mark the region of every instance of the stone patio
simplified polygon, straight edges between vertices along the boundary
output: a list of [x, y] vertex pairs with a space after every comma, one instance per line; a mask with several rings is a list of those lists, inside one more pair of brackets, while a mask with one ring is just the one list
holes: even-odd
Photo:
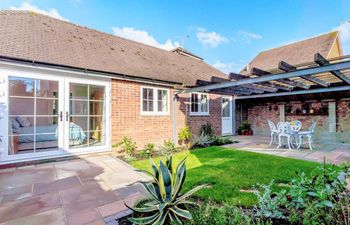
[[285, 148], [277, 149], [277, 144], [275, 143], [270, 146], [268, 145], [270, 141], [270, 137], [258, 136], [234, 136], [233, 139], [239, 142], [237, 143], [231, 144], [224, 146], [227, 147], [260, 153], [275, 155], [285, 157], [295, 158], [305, 160], [319, 162], [323, 162], [325, 156], [326, 162], [335, 164], [339, 164], [350, 161], [350, 143], [336, 143], [328, 144], [321, 141], [315, 141], [316, 148], [312, 151], [308, 149], [296, 149], [290, 150]]
[[0, 225], [56, 225], [63, 224], [74, 225], [87, 224], [91, 225], [108, 224], [116, 224], [115, 218], [127, 215], [130, 211], [125, 207], [124, 203], [131, 204], [145, 195], [141, 186], [132, 183], [136, 181], [149, 179], [144, 175], [136, 172], [132, 167], [120, 160], [108, 154], [100, 154], [81, 157], [77, 159], [13, 168], [4, 169], [0, 170]]

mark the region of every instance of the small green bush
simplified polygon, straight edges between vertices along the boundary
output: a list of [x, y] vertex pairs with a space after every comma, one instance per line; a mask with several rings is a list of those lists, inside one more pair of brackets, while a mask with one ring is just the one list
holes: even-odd
[[202, 136], [206, 136], [213, 137], [214, 135], [214, 130], [211, 124], [209, 123], [205, 123], [207, 124], [202, 125], [199, 131], [199, 136], [204, 135]]
[[[322, 225], [333, 224], [344, 224], [348, 225], [350, 221], [350, 200], [349, 202], [350, 191], [346, 188], [348, 179], [350, 174], [348, 165], [343, 167], [329, 166], [324, 165], [318, 168], [309, 176], [302, 172], [297, 174], [297, 178], [292, 180], [287, 189], [272, 193], [271, 188], [272, 184], [263, 187], [261, 192], [257, 193], [258, 201], [258, 205], [256, 209], [257, 216], [274, 219], [284, 218], [292, 224], [318, 224]], [[334, 218], [338, 218], [336, 221]]]
[[178, 139], [181, 144], [185, 144], [189, 149], [190, 147], [192, 138], [192, 134], [189, 127], [187, 126], [183, 128], [182, 128], [179, 133], [178, 135]]
[[130, 138], [125, 136], [121, 141], [117, 143], [112, 146], [113, 148], [117, 147], [121, 147], [121, 148], [125, 153], [126, 155], [130, 156], [134, 156], [137, 148], [136, 146], [136, 142]]
[[233, 143], [233, 140], [231, 138], [227, 137], [216, 136], [214, 139], [213, 143], [211, 144], [214, 145], [218, 146], [222, 145], [229, 144]]
[[196, 224], [205, 225], [245, 225], [261, 224], [260, 225], [266, 224], [270, 224], [269, 222], [265, 223], [262, 222], [258, 219], [253, 218], [245, 213], [242, 209], [237, 207], [226, 204], [222, 206], [218, 206], [210, 202], [208, 202], [199, 207], [194, 207], [190, 209], [191, 213], [193, 216], [193, 221], [189, 221], [184, 224], [191, 225], [198, 225]]
[[168, 140], [164, 140], [164, 144], [163, 145], [160, 149], [160, 150], [163, 156], [164, 155], [168, 156], [170, 155], [176, 151], [175, 143], [171, 140], [170, 139]]
[[155, 149], [155, 145], [153, 143], [150, 143], [146, 144], [144, 149], [140, 151], [140, 157], [143, 158], [148, 158], [152, 156], [154, 152]]

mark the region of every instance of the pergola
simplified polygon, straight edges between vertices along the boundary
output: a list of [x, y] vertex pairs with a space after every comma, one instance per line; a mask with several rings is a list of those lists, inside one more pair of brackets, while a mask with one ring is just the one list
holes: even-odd
[[[213, 77], [212, 82], [202, 81], [196, 82], [199, 86], [178, 91], [174, 95], [180, 95], [185, 93], [198, 92], [212, 92], [225, 95], [230, 95], [234, 96], [232, 104], [233, 106], [233, 119], [235, 116], [236, 100], [243, 99], [250, 99], [274, 97], [281, 96], [298, 95], [320, 93], [346, 91], [350, 90], [350, 55], [334, 58], [328, 60], [317, 52], [314, 56], [314, 61], [297, 65], [292, 65], [284, 61], [279, 62], [276, 70], [267, 71], [257, 68], [252, 67], [249, 74], [245, 75], [234, 73], [229, 73], [229, 79], [225, 79]], [[233, 129], [236, 129], [235, 119], [233, 121]], [[176, 105], [176, 96], [173, 101]], [[176, 114], [174, 114], [174, 119], [176, 118]]]

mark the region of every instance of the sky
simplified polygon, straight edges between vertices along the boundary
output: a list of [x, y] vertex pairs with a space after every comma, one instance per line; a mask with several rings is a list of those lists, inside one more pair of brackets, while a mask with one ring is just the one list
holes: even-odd
[[228, 0], [172, 0], [116, 0], [112, 1], [86, 0], [0, 0], [0, 9], [30, 10], [101, 31], [109, 33], [164, 49], [169, 50], [178, 46], [182, 46], [202, 58], [208, 63], [226, 73], [231, 72], [238, 72], [261, 51], [336, 30], [340, 31], [344, 54], [350, 54], [350, 0], [269, 0], [242, 1]]

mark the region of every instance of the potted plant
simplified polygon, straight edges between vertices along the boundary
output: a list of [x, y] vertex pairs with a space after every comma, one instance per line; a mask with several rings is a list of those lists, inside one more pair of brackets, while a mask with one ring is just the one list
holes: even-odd
[[244, 120], [238, 128], [237, 130], [238, 134], [243, 135], [252, 135], [252, 131], [249, 123], [247, 120]]

